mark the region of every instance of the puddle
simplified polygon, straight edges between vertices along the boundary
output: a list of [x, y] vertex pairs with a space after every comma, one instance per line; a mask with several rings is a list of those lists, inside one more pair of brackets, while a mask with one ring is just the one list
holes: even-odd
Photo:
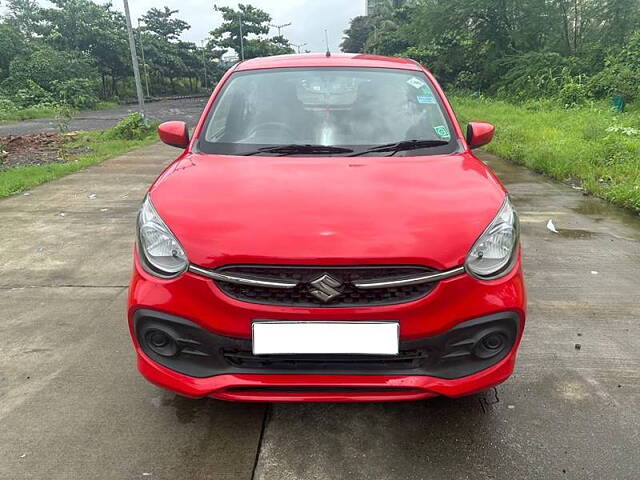
[[[604, 225], [612, 220], [619, 222], [627, 228], [619, 232], [611, 232], [612, 236], [619, 238], [632, 238], [636, 240], [640, 240], [640, 216], [631, 211], [620, 208], [609, 204], [605, 201], [595, 197], [583, 196], [571, 210], [575, 213], [588, 216], [597, 223]], [[630, 234], [628, 229], [632, 230]]]
[[611, 206], [596, 198], [592, 197], [584, 197], [577, 206], [572, 208], [573, 211], [577, 213], [582, 214], [593, 216], [606, 216], [611, 214], [613, 210]]
[[194, 422], [199, 414], [204, 410], [206, 410], [209, 404], [209, 400], [207, 399], [195, 400], [175, 395], [171, 397], [164, 397], [161, 402], [163, 406], [170, 406], [175, 408], [176, 417], [180, 423], [186, 424]]
[[520, 183], [535, 183], [545, 179], [542, 175], [517, 164], [500, 158], [486, 152], [482, 152], [477, 156], [486, 164], [491, 168], [505, 185], [508, 185]]
[[580, 240], [587, 240], [592, 238], [600, 234], [586, 230], [578, 229], [558, 229], [558, 235], [565, 238]]

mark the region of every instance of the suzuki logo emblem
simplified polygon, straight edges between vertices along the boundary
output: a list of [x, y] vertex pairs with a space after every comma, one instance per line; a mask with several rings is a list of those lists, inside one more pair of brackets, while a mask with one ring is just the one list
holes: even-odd
[[337, 290], [342, 284], [336, 279], [325, 273], [320, 277], [310, 282], [312, 287], [310, 291], [311, 294], [320, 300], [327, 302], [341, 295], [341, 291]]

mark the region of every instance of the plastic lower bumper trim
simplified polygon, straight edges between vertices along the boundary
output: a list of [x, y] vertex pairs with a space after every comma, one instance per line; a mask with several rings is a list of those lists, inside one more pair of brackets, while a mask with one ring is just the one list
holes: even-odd
[[[141, 350], [148, 359], [166, 368], [188, 377], [203, 378], [225, 375], [346, 375], [425, 376], [444, 379], [456, 379], [475, 374], [500, 362], [512, 352], [519, 337], [520, 317], [514, 312], [508, 311], [481, 317], [462, 323], [442, 335], [414, 340], [401, 341], [400, 347], [401, 353], [396, 357], [381, 357], [357, 355], [335, 355], [260, 356], [251, 354], [251, 340], [220, 336], [205, 330], [193, 322], [171, 315], [142, 308], [134, 313], [134, 330]], [[175, 348], [163, 349], [151, 346], [154, 332], [160, 332], [175, 342]]]

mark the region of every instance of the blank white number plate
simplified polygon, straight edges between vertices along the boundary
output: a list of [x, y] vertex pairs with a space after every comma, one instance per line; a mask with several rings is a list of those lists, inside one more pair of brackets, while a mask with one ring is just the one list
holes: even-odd
[[257, 321], [252, 324], [253, 350], [254, 355], [285, 354], [361, 354], [384, 355], [397, 355], [399, 348], [399, 322], [298, 322], [276, 321]]

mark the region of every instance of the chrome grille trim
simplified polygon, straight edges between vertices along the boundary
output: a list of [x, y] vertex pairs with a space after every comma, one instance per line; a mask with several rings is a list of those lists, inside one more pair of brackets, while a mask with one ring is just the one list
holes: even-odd
[[295, 288], [298, 284], [298, 282], [290, 281], [280, 281], [263, 279], [256, 277], [251, 278], [237, 275], [229, 275], [227, 274], [205, 269], [194, 265], [190, 265], [188, 270], [192, 273], [216, 280], [239, 285], [284, 289], [290, 289]]
[[356, 288], [363, 289], [368, 289], [389, 288], [416, 285], [435, 282], [463, 274], [465, 272], [465, 268], [461, 266], [450, 270], [423, 275], [402, 278], [402, 279], [379, 281], [373, 280], [354, 282], [353, 284]]
[[[353, 282], [354, 287], [365, 290], [369, 289], [390, 288], [424, 284], [436, 282], [461, 275], [465, 272], [465, 268], [462, 266], [445, 271], [406, 277], [393, 280], [370, 280]], [[272, 280], [264, 278], [232, 275], [202, 268], [195, 265], [190, 265], [188, 270], [192, 273], [216, 280], [239, 285], [284, 289], [292, 289], [299, 285], [299, 282], [293, 281]]]

